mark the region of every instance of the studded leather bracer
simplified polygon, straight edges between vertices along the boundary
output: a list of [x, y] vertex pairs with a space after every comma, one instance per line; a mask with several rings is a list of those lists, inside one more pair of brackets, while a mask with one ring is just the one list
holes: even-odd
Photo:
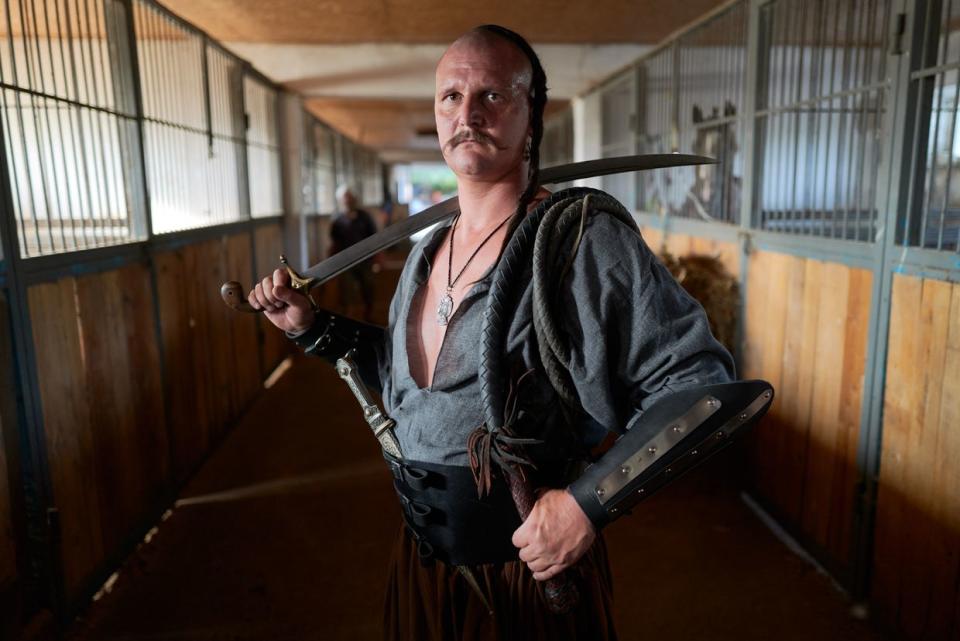
[[586, 469], [583, 475], [571, 484], [568, 489], [597, 529], [621, 516], [638, 502], [740, 437], [765, 413], [773, 399], [773, 389], [766, 381], [753, 380], [702, 386], [683, 390], [659, 400], [635, 420], [629, 428], [600, 459]]

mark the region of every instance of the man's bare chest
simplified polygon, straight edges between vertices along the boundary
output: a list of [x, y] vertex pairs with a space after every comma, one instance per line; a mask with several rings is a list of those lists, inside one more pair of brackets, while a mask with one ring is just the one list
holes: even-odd
[[448, 241], [441, 244], [432, 261], [433, 267], [427, 280], [421, 286], [415, 297], [409, 320], [410, 327], [408, 332], [411, 372], [420, 387], [431, 386], [448, 330], [457, 322], [460, 306], [479, 280], [483, 279], [498, 258], [504, 234], [498, 234], [476, 252], [467, 265], [470, 256], [468, 243], [454, 244], [452, 262], [450, 258], [450, 247]]

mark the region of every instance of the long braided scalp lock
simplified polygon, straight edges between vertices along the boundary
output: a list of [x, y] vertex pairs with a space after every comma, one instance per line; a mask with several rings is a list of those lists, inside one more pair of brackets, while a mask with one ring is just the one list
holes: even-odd
[[489, 33], [505, 39], [522, 51], [530, 63], [532, 72], [530, 93], [531, 109], [531, 123], [532, 133], [528, 168], [527, 185], [518, 202], [517, 213], [508, 232], [508, 238], [522, 219], [539, 188], [539, 178], [540, 146], [543, 135], [544, 108], [547, 102], [547, 89], [545, 72], [536, 53], [524, 37], [514, 31], [499, 25], [487, 24], [475, 28], [474, 31]]

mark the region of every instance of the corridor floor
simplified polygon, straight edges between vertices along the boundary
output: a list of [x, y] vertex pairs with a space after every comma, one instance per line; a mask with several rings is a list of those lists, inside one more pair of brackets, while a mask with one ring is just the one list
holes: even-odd
[[[154, 535], [129, 559], [110, 591], [93, 604], [70, 637], [79, 641], [296, 640], [379, 639], [387, 559], [400, 522], [396, 499], [376, 444], [347, 389], [325, 362], [301, 357], [257, 402], [191, 482]], [[850, 604], [825, 576], [786, 548], [743, 503], [732, 477], [738, 463], [735, 452], [702, 468], [655, 496], [606, 530], [613, 569], [618, 629], [622, 639], [691, 640], [869, 640], [881, 638], [869, 625], [849, 616]]]

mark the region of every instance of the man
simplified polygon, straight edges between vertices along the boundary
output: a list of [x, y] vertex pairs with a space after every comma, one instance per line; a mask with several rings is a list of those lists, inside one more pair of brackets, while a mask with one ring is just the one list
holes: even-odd
[[[376, 225], [371, 215], [366, 211], [359, 208], [355, 192], [349, 184], [342, 184], [337, 188], [336, 196], [342, 210], [333, 222], [331, 230], [332, 249], [331, 253], [335, 254], [376, 233]], [[365, 263], [345, 273], [339, 281], [339, 295], [341, 307], [348, 315], [352, 305], [359, 295], [363, 310], [362, 316], [365, 321], [371, 322], [373, 310], [373, 274], [369, 264]]]
[[[518, 225], [562, 198], [537, 187], [547, 81], [536, 55], [519, 35], [491, 24], [468, 32], [447, 49], [436, 69], [435, 117], [443, 158], [457, 176], [461, 215], [417, 244], [408, 259], [391, 306], [389, 327], [382, 334], [326, 313], [314, 314], [303, 298], [289, 289], [286, 273], [278, 270], [252, 290], [248, 301], [310, 352], [333, 359], [354, 344], [364, 378], [380, 389], [405, 460], [389, 460], [406, 521], [392, 560], [385, 622], [387, 639], [613, 639], [610, 576], [602, 540], [575, 489], [581, 463], [608, 431], [621, 432], [655, 400], [681, 388], [728, 380], [733, 374], [731, 356], [711, 337], [703, 310], [687, 296], [652, 255], [634, 229], [608, 215], [590, 215], [565, 268], [550, 275], [559, 285], [557, 305], [569, 343], [565, 370], [579, 407], [569, 407], [545, 374], [538, 337], [543, 320], [534, 313], [529, 272], [516, 279], [518, 303], [503, 323], [503, 388], [510, 387], [508, 431], [487, 435], [479, 371], [484, 315], [494, 302], [487, 295], [502, 276], [501, 251], [511, 248]], [[534, 462], [523, 475], [540, 493], [522, 526], [504, 484], [507, 473], [492, 471], [486, 458]], [[551, 612], [541, 594], [541, 584], [563, 573], [574, 576], [579, 589], [579, 605], [562, 615]]]

